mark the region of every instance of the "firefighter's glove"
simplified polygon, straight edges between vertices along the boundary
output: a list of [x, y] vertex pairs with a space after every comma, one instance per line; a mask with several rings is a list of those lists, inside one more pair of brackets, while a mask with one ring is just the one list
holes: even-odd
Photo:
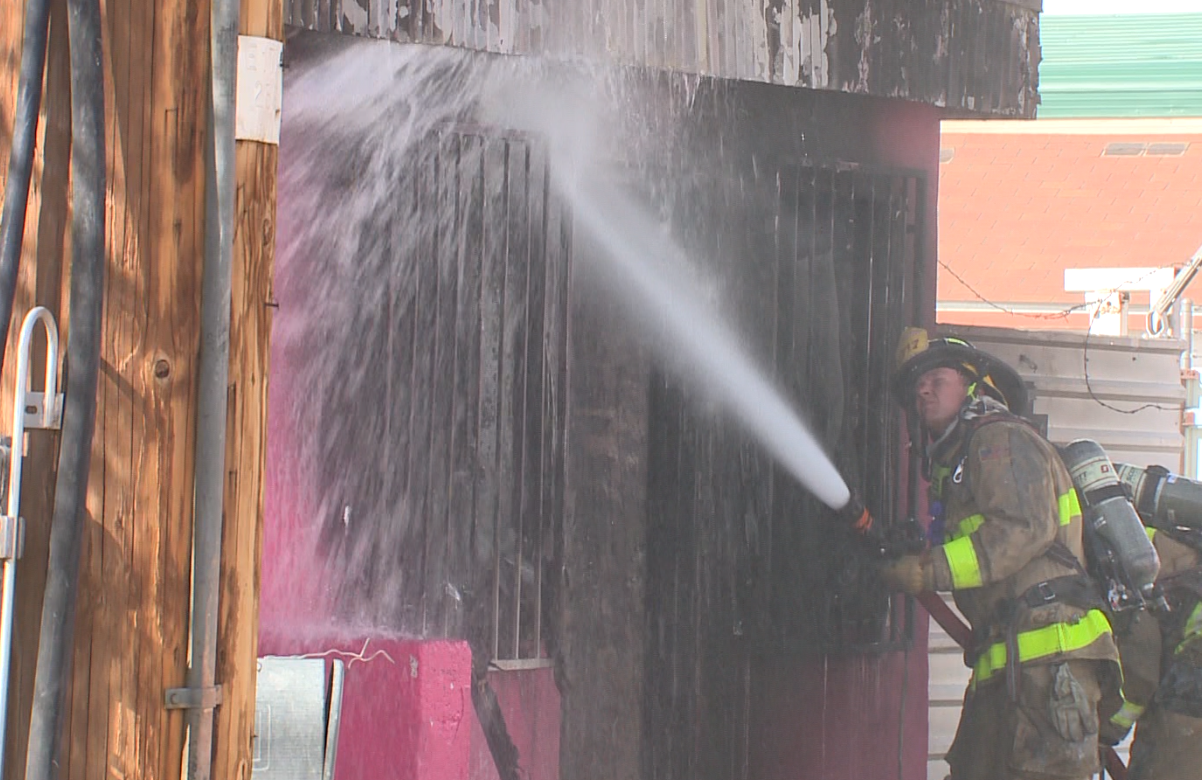
[[1054, 672], [1049, 708], [1052, 724], [1063, 739], [1069, 742], [1080, 742], [1099, 732], [1099, 721], [1096, 708], [1081, 684], [1072, 673], [1068, 663], [1060, 663], [1053, 666]]
[[1123, 741], [1131, 731], [1132, 725], [1130, 724], [1123, 725], [1112, 720], [1100, 722], [1098, 739], [1101, 744], [1105, 746], [1114, 747]]
[[931, 589], [933, 584], [933, 575], [926, 556], [911, 554], [902, 556], [884, 565], [880, 570], [879, 574], [882, 582], [890, 589], [914, 595]]

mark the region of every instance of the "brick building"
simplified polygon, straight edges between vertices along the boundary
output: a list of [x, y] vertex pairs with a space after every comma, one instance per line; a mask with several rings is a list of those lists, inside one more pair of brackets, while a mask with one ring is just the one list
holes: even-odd
[[[1202, 226], [1196, 218], [1202, 205], [1202, 52], [1186, 43], [1202, 37], [1202, 14], [1135, 17], [1050, 17], [1045, 20], [1041, 89], [1043, 98], [1038, 121], [948, 121], [943, 124], [940, 167], [938, 316], [939, 322], [1024, 328], [1086, 328], [1085, 293], [1065, 290], [1065, 270], [1120, 268], [1181, 268], [1202, 245]], [[1149, 292], [1131, 292], [1129, 330], [1143, 332]], [[1185, 292], [1194, 299], [1202, 298], [1202, 284], [1196, 281]]]

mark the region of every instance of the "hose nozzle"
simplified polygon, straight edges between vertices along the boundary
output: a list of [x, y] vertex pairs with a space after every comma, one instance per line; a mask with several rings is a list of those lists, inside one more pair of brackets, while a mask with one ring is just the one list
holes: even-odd
[[840, 511], [840, 515], [851, 529], [859, 536], [866, 536], [870, 534], [874, 525], [874, 519], [857, 495], [852, 494], [846, 506]]

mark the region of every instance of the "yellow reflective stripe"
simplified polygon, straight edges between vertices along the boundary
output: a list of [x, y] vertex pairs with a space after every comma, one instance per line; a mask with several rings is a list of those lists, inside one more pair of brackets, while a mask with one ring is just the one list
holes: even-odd
[[947, 558], [954, 588], [955, 590], [979, 587], [983, 584], [977, 556], [971, 537], [965, 536], [942, 545]]
[[1110, 719], [1111, 723], [1121, 728], [1126, 729], [1131, 728], [1141, 715], [1145, 712], [1146, 707], [1134, 704], [1125, 700], [1122, 706]]
[[[1072, 490], [1058, 497], [1059, 525], [1067, 525], [1083, 514], [1076, 491]], [[969, 535], [979, 529], [986, 519], [983, 514], [975, 514], [962, 519], [948, 534], [948, 539], [958, 539]]]
[[[1072, 652], [1088, 646], [1104, 635], [1111, 633], [1110, 625], [1104, 613], [1096, 609], [1090, 611], [1076, 623], [1056, 623], [1019, 633], [1017, 639], [1020, 664], [1062, 653]], [[974, 681], [979, 682], [989, 679], [1005, 667], [1007, 658], [1006, 644], [999, 642], [990, 646], [978, 659], [974, 667]]]
[[952, 473], [951, 467], [934, 464], [931, 468], [931, 478], [930, 485], [935, 496], [941, 498], [943, 492], [943, 488], [946, 479], [950, 477]]
[[1201, 635], [1202, 635], [1202, 602], [1199, 602], [1196, 606], [1185, 623], [1183, 630], [1183, 639], [1175, 649], [1175, 653], [1183, 650], [1187, 643]]
[[965, 537], [979, 529], [985, 520], [984, 516], [980, 514], [974, 514], [963, 519], [949, 529], [947, 536], [948, 540], [953, 540]]
[[1060, 525], [1063, 526], [1070, 524], [1072, 520], [1082, 515], [1082, 511], [1077, 494], [1075, 490], [1070, 490], [1058, 497], [1059, 520]]
[[1145, 527], [1146, 534], [1150, 541], [1154, 541], [1155, 536], [1157, 532], [1157, 529], [1149, 527]]

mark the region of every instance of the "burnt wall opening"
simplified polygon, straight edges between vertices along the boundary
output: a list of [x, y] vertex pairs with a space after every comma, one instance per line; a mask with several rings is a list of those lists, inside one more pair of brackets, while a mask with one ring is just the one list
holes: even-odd
[[[647, 741], [647, 778], [743, 777], [750, 747], [751, 672], [756, 656], [812, 657], [902, 649], [912, 636], [912, 607], [904, 600], [891, 601], [831, 512], [778, 467], [737, 426], [706, 409], [704, 398], [665, 373], [655, 372], [651, 388], [647, 572], [647, 723], [658, 735]], [[744, 209], [730, 209], [707, 198], [721, 187], [700, 188], [686, 197], [677, 219], [684, 240], [718, 259], [709, 269], [720, 281], [726, 301], [750, 323], [744, 331], [794, 405], [807, 410], [810, 423], [852, 488], [879, 518], [893, 519], [901, 512], [906, 474], [901, 459], [904, 420], [888, 389], [895, 344], [916, 307], [915, 260], [920, 231], [923, 178], [909, 171], [859, 170], [815, 162], [783, 165], [766, 178], [762, 191], [743, 199]]]
[[[307, 476], [303, 517], [315, 528], [314, 556], [303, 573], [341, 622], [420, 637], [468, 639], [477, 669], [554, 666], [563, 704], [561, 777], [749, 778], [757, 658], [881, 653], [905, 646], [911, 613], [878, 588], [824, 507], [794, 482], [704, 391], [679, 378], [631, 323], [627, 302], [609, 300], [589, 285], [580, 265], [596, 248], [576, 230], [571, 205], [554, 187], [544, 139], [513, 128], [481, 124], [475, 110], [481, 96], [446, 102], [498, 66], [486, 56], [436, 50], [355, 65], [352, 76], [381, 71], [389, 84], [338, 113], [361, 86], [353, 76], [306, 82], [315, 72], [348, 70], [345, 54], [321, 46], [312, 69], [297, 68], [288, 88], [308, 98], [285, 122], [280, 174], [281, 238], [276, 345], [289, 390], [287, 461]], [[891, 101], [628, 71], [617, 88], [638, 106], [606, 148], [623, 177], [695, 263], [696, 274], [746, 349], [808, 423], [852, 488], [881, 519], [897, 518], [906, 499], [902, 419], [886, 388], [900, 328], [921, 320], [926, 295], [921, 272], [930, 196], [924, 169], [898, 161], [875, 130], [891, 113]]]

